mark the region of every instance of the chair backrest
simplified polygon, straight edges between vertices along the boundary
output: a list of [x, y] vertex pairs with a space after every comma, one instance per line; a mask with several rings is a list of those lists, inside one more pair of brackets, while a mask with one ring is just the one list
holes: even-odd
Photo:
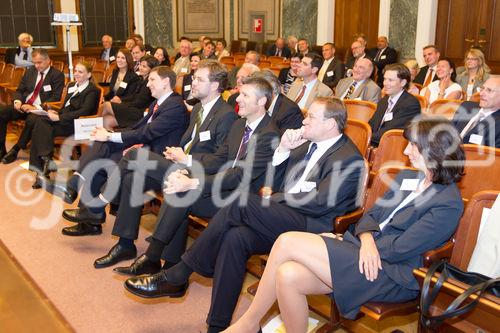
[[2, 74], [6, 64], [5, 61], [0, 61], [0, 78]]
[[395, 178], [399, 172], [405, 169], [409, 169], [414, 170], [414, 169], [406, 167], [400, 167], [385, 167], [378, 170], [372, 182], [371, 187], [367, 190], [366, 199], [364, 205], [364, 210], [365, 212], [371, 208], [374, 204], [378, 198], [382, 197], [384, 193], [388, 190], [390, 185]]
[[344, 100], [344, 104], [346, 105], [348, 119], [353, 119], [368, 122], [372, 117], [376, 110], [377, 106], [375, 103], [370, 102], [366, 101], [354, 100]]
[[423, 88], [423, 85], [418, 83], [414, 83], [416, 82], [412, 83], [417, 87], [420, 92]]
[[175, 86], [174, 91], [179, 94], [182, 94], [182, 88], [183, 76], [177, 76], [176, 78], [176, 82]]
[[62, 72], [64, 68], [64, 62], [62, 61], [52, 61], [52, 62], [51, 66], [58, 70]]
[[92, 74], [94, 81], [95, 85], [96, 84], [100, 82], [103, 82], [104, 78], [105, 72], [104, 70], [94, 70], [93, 69]]
[[372, 159], [372, 164], [371, 168], [372, 172], [376, 172], [380, 169], [385, 166], [401, 165], [402, 166], [411, 166], [408, 157], [402, 153], [409, 142], [403, 137], [403, 130], [397, 129], [385, 132], [381, 138], [378, 148], [374, 152]]
[[428, 106], [428, 102], [426, 98], [423, 96], [416, 94], [412, 94], [419, 102], [420, 103], [421, 111], [424, 112], [426, 111]]
[[103, 77], [104, 82], [109, 82], [111, 78], [113, 70], [116, 68], [116, 64], [114, 61], [113, 63], [109, 65], [105, 72], [104, 79]]
[[[105, 103], [104, 102], [105, 91], [102, 86], [97, 86], [97, 87], [100, 91], [99, 104]], [[98, 109], [97, 111], [96, 109], [96, 115], [97, 113]]]
[[269, 68], [271, 66], [271, 62], [270, 62], [266, 60], [261, 60], [258, 67], [261, 69]]
[[480, 100], [480, 96], [479, 92], [475, 92], [470, 98], [469, 101], [475, 102], [479, 102]]
[[352, 119], [347, 119], [347, 125], [344, 132], [354, 143], [362, 155], [366, 157], [369, 145], [371, 140], [372, 132], [371, 127], [365, 122], [360, 121]]
[[269, 56], [268, 58], [267, 56], [267, 60], [273, 64], [282, 64], [284, 60], [284, 58], [283, 57], [275, 56]]
[[244, 62], [246, 55], [244, 54], [235, 54], [234, 57], [234, 61], [237, 62]]
[[11, 82], [13, 75], [15, 67], [15, 65], [11, 64], [6, 64], [1, 77], [0, 78], [0, 83], [7, 83]]
[[498, 196], [500, 192], [488, 190], [489, 191], [482, 191], [474, 195], [468, 203], [460, 222], [454, 238], [455, 239], [452, 253], [450, 261], [452, 265], [466, 271], [468, 266], [476, 244], [482, 215], [484, 208], [491, 208], [495, 200]]
[[281, 71], [280, 68], [274, 67], [269, 67], [268, 70], [269, 70], [277, 77], [279, 77], [280, 71]]
[[25, 67], [18, 67], [14, 69], [14, 70], [11, 81], [11, 86], [13, 86], [17, 87], [19, 84], [22, 78], [25, 73], [26, 69]]
[[444, 99], [439, 99], [434, 101], [424, 113], [429, 116], [441, 116], [451, 120], [462, 102], [462, 100]]
[[226, 56], [221, 58], [220, 62], [224, 64], [229, 63], [234, 63], [235, 59], [233, 56]]
[[86, 57], [85, 56], [84, 61], [88, 63], [92, 66], [94, 66], [96, 63], [97, 59], [93, 57]]
[[102, 59], [98, 59], [94, 65], [93, 66], [93, 71], [98, 70], [106, 71], [105, 70], [107, 69], [108, 65], [108, 61]]

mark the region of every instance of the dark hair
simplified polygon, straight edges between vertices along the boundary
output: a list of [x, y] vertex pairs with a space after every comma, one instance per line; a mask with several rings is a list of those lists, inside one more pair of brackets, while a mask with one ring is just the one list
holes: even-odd
[[185, 36], [181, 36], [179, 40], [179, 41], [186, 40], [190, 42], [192, 42], [190, 38]]
[[266, 98], [265, 109], [267, 110], [270, 106], [272, 102], [273, 96], [273, 90], [271, 85], [268, 81], [261, 77], [258, 77], [250, 76], [243, 79], [243, 84], [246, 85], [251, 85], [255, 87], [257, 92], [257, 98], [261, 98], [264, 97]]
[[139, 47], [139, 48], [141, 52], [145, 52], [145, 47], [142, 43], [142, 45], [140, 44], [135, 44], [133, 48], [132, 49], [132, 50], [137, 47]]
[[225, 90], [228, 82], [228, 73], [225, 66], [217, 61], [212, 59], [206, 59], [200, 61], [198, 65], [198, 70], [202, 68], [207, 68], [209, 72], [208, 77], [210, 82], [215, 82], [219, 83], [218, 92], [221, 93]]
[[168, 57], [168, 53], [167, 50], [163, 47], [156, 47], [154, 50], [154, 51], [152, 55], [154, 55], [158, 49], [161, 49], [164, 57], [166, 61]]
[[453, 71], [450, 76], [451, 80], [454, 81], [455, 81], [456, 77], [456, 67], [454, 63], [450, 58], [446, 57], [442, 57], [440, 58], [439, 58], [438, 62], [440, 61], [444, 61], [448, 62], [449, 65]]
[[154, 68], [153, 68], [150, 73], [156, 72], [161, 79], [163, 79], [168, 78], [169, 80], [170, 87], [173, 91], [175, 89], [176, 81], [176, 75], [174, 71], [168, 66], [158, 66]]
[[39, 55], [41, 56], [45, 59], [50, 59], [50, 58], [49, 54], [47, 50], [43, 48], [37, 48], [32, 51], [32, 57], [37, 56], [35, 55]]
[[315, 53], [311, 53], [311, 52], [306, 54], [303, 56], [311, 59], [311, 68], [315, 67], [319, 70], [316, 73], [317, 75], [323, 64], [323, 58], [317, 54]]
[[322, 45], [323, 46], [331, 46], [332, 48], [336, 48], [335, 47], [334, 43], [330, 42], [327, 42]]
[[332, 97], [316, 97], [312, 103], [318, 103], [324, 105], [324, 111], [323, 113], [324, 119], [329, 119], [333, 118], [337, 124], [337, 127], [340, 133], [343, 133], [347, 122], [347, 113], [346, 108], [342, 100], [336, 97], [330, 96]]
[[438, 47], [435, 45], [431, 45], [433, 44], [425, 46], [424, 45], [423, 50], [425, 50], [431, 48], [433, 48], [436, 52], [440, 52]]
[[205, 46], [208, 45], [212, 45], [215, 49], [215, 43], [214, 45], [213, 41], [210, 40], [210, 41], [205, 44]]
[[394, 64], [389, 64], [384, 67], [383, 74], [384, 74], [388, 71], [393, 71], [397, 72], [397, 77], [401, 80], [406, 80], [406, 83], [404, 87], [405, 90], [408, 89], [411, 81], [411, 74], [408, 68], [408, 67], [403, 64], [399, 63], [392, 63]]
[[151, 69], [152, 69], [160, 65], [159, 61], [154, 56], [150, 55], [146, 55], [142, 57], [141, 56], [140, 62], [145, 61], [147, 62], [147, 66]]
[[227, 48], [227, 43], [225, 39], [219, 39], [215, 42], [221, 42], [225, 49], [226, 46]]
[[190, 61], [192, 57], [195, 56], [199, 58], [200, 58], [201, 61], [201, 56], [200, 52], [193, 52], [195, 53], [191, 53], [189, 57], [190, 57]]
[[134, 61], [131, 53], [128, 49], [124, 48], [122, 48], [118, 50], [117, 54], [121, 52], [125, 57], [126, 58], [127, 66], [129, 70], [133, 70], [134, 68]]
[[464, 174], [465, 154], [462, 144], [462, 140], [458, 132], [451, 122], [446, 118], [426, 118], [412, 121], [405, 129], [403, 135], [408, 141], [416, 145], [420, 153], [424, 158], [426, 166], [432, 174], [432, 182], [440, 184], [448, 184], [459, 181]]
[[303, 54], [299, 52], [296, 52], [294, 53], [290, 56], [290, 60], [292, 58], [299, 58], [301, 61], [303, 57]]

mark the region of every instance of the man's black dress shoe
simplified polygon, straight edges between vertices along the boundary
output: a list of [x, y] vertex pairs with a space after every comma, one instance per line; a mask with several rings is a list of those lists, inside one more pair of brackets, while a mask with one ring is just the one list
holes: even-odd
[[111, 202], [109, 205], [109, 214], [115, 216], [116, 216], [119, 208], [119, 205]]
[[42, 173], [44, 176], [48, 178], [52, 169], [51, 164], [52, 160], [50, 156], [42, 156], [40, 157], [43, 162]]
[[76, 218], [77, 213], [78, 215], [79, 208], [75, 208], [77, 209], [67, 209], [63, 210], [62, 216], [68, 221], [77, 223], [78, 221]]
[[50, 193], [63, 199], [65, 203], [71, 204], [75, 201], [78, 195], [77, 191], [71, 187], [67, 185], [61, 185], [54, 182], [51, 182], [47, 187], [47, 191]]
[[136, 276], [146, 274], [151, 274], [159, 272], [161, 270], [161, 266], [160, 262], [154, 262], [149, 259], [144, 253], [134, 261], [130, 266], [124, 267], [117, 267], [113, 269], [115, 272], [126, 275], [132, 276]]
[[39, 174], [37, 174], [35, 178], [35, 182], [32, 185], [32, 189], [39, 189], [47, 186], [48, 179], [45, 177], [43, 177]]
[[102, 226], [100, 225], [92, 225], [84, 223], [78, 223], [77, 225], [69, 227], [66, 227], [62, 229], [62, 234], [68, 236], [81, 236], [94, 235], [98, 235], [102, 233]]
[[71, 222], [81, 223], [85, 223], [95, 225], [101, 224], [105, 223], [106, 219], [106, 213], [104, 212], [95, 214], [95, 213], [90, 212], [86, 207], [82, 207], [78, 209], [68, 209], [64, 210], [62, 215], [66, 219]]
[[6, 154], [7, 153], [5, 149], [5, 148], [1, 149], [0, 150], [0, 160], [2, 160]]
[[111, 248], [107, 255], [104, 256], [95, 260], [94, 265], [95, 268], [103, 268], [111, 266], [116, 264], [121, 261], [135, 258], [137, 254], [137, 250], [135, 246], [132, 248], [126, 248], [120, 245], [121, 244], [117, 244]]
[[17, 159], [18, 154], [18, 150], [14, 149], [12, 149], [2, 158], [1, 162], [4, 164], [9, 164], [13, 162]]
[[188, 287], [189, 283], [187, 282], [181, 285], [176, 286], [171, 284], [166, 280], [165, 271], [162, 270], [154, 275], [146, 275], [130, 278], [126, 280], [124, 285], [127, 290], [138, 296], [146, 298], [154, 298], [166, 296], [174, 298], [178, 298], [184, 296]]

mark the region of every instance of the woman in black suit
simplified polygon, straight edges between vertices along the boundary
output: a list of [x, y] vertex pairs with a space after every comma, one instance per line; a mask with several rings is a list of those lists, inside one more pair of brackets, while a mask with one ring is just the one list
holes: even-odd
[[200, 101], [193, 97], [191, 91], [192, 79], [194, 74], [198, 67], [199, 62], [201, 61], [201, 57], [199, 53], [194, 53], [189, 56], [190, 58], [191, 70], [189, 74], [182, 76], [182, 90], [181, 94], [183, 99], [185, 102], [187, 108], [191, 111], [194, 105], [195, 105]]
[[[96, 114], [99, 102], [100, 95], [100, 91], [90, 80], [92, 73], [92, 66], [85, 62], [80, 62], [75, 66], [74, 73], [75, 82], [70, 83], [67, 87], [67, 91], [63, 106], [58, 112], [52, 109], [48, 110], [48, 116], [41, 116], [37, 118], [33, 128], [32, 141], [29, 162], [30, 169], [35, 171], [39, 174], [42, 173], [44, 177], [48, 177], [50, 171], [49, 165], [54, 147], [54, 137], [59, 136], [67, 137], [74, 134], [74, 120], [82, 116], [87, 116]], [[33, 188], [40, 188], [41, 182], [37, 175], [37, 179], [33, 185]]]
[[277, 299], [287, 332], [307, 332], [308, 310], [306, 295], [330, 293], [335, 300], [341, 314], [348, 319], [354, 319], [361, 305], [369, 301], [392, 302], [403, 302], [416, 298], [419, 292], [419, 286], [412, 273], [413, 268], [422, 267], [422, 256], [426, 251], [436, 248], [446, 242], [453, 235], [463, 210], [463, 203], [456, 183], [462, 176], [465, 157], [459, 134], [447, 120], [420, 120], [410, 124], [403, 134], [410, 141], [404, 152], [418, 171], [406, 170], [399, 174], [383, 198], [379, 198], [373, 207], [365, 213], [353, 230], [347, 232], [341, 237], [330, 234], [317, 235], [299, 232], [291, 232], [281, 235], [274, 244], [256, 295], [249, 309], [239, 320], [225, 332], [257, 332], [262, 318]]
[[108, 101], [103, 103], [102, 109], [103, 125], [107, 130], [112, 130], [115, 128], [127, 128], [133, 125], [138, 121], [143, 118], [145, 109], [152, 103], [154, 99], [151, 95], [151, 91], [147, 86], [149, 73], [154, 67], [158, 66], [158, 60], [154, 57], [150, 55], [145, 55], [140, 59], [139, 74], [141, 79], [139, 84], [137, 86], [136, 91], [122, 98], [115, 102]]
[[137, 86], [140, 82], [140, 79], [134, 71], [134, 62], [131, 53], [126, 49], [121, 49], [117, 52], [116, 59], [116, 68], [113, 70], [110, 82], [110, 89], [108, 93], [105, 97], [105, 101], [118, 102], [123, 97], [136, 91]]

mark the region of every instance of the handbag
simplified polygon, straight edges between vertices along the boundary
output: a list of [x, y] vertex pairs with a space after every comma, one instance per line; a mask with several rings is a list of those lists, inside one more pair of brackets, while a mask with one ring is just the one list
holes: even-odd
[[[427, 273], [422, 286], [420, 301], [420, 321], [426, 327], [432, 329], [436, 328], [440, 325], [447, 319], [462, 315], [472, 310], [478, 303], [483, 294], [488, 292], [500, 298], [500, 278], [492, 279], [482, 274], [471, 272], [465, 272], [445, 261], [439, 261], [432, 264]], [[438, 315], [432, 315], [429, 311], [430, 307], [436, 298], [443, 284], [448, 278], [454, 279], [467, 284], [471, 286], [453, 300], [444, 312]], [[441, 273], [432, 290], [430, 288], [431, 280], [436, 271]], [[477, 293], [477, 298], [469, 303], [463, 304], [470, 295]]]

